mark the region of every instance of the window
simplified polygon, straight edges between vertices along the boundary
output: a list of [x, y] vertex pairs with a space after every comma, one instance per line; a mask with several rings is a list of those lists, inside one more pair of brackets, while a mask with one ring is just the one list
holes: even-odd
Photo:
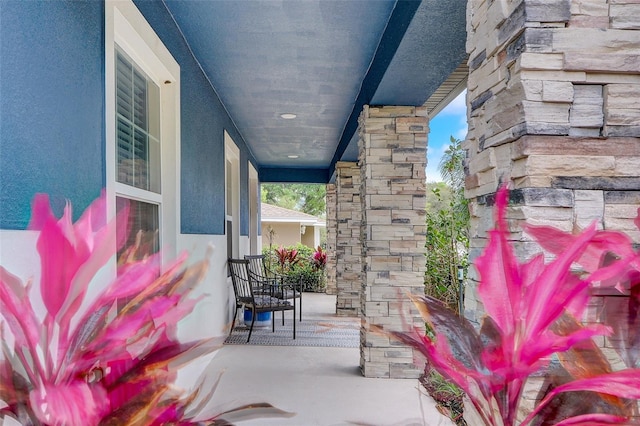
[[226, 171], [226, 228], [225, 228], [227, 243], [227, 252], [229, 256], [235, 256], [234, 251], [234, 228], [233, 205], [233, 165], [231, 161], [227, 160], [225, 165]]
[[[139, 67], [132, 63], [128, 56], [116, 48], [116, 176], [117, 182], [136, 188], [161, 195], [160, 181], [159, 88]], [[134, 200], [125, 188], [124, 193], [116, 196], [116, 209], [120, 210], [124, 205], [129, 204], [129, 216], [126, 223], [117, 223], [117, 232], [126, 234], [126, 243], [119, 256], [126, 250], [131, 256], [130, 260], [138, 260], [159, 251], [159, 206], [161, 199], [156, 198], [154, 203], [143, 195], [143, 200]]]
[[125, 223], [117, 223], [116, 231], [118, 240], [124, 238], [126, 242], [118, 253], [118, 259], [125, 255], [131, 260], [140, 260], [151, 254], [158, 252], [160, 247], [159, 234], [160, 229], [159, 218], [159, 205], [136, 200], [132, 200], [122, 197], [116, 196], [116, 210], [119, 211], [127, 205], [129, 206], [129, 214]]
[[144, 190], [160, 193], [160, 144], [159, 87], [122, 52], [116, 48], [116, 134], [117, 138], [116, 153], [117, 181]]
[[117, 230], [120, 237], [126, 238], [126, 247], [137, 247], [135, 251], [126, 253], [138, 258], [157, 252], [162, 245], [163, 261], [174, 258], [176, 253], [179, 213], [179, 174], [180, 67], [132, 1], [117, 1], [107, 0], [105, 4], [106, 152], [106, 188], [109, 214], [113, 215], [126, 205], [130, 206], [127, 223], [117, 223]]

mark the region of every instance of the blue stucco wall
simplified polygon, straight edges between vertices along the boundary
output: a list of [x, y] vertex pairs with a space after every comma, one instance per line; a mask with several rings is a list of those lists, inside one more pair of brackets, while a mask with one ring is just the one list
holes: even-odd
[[[0, 229], [24, 229], [28, 223], [31, 199], [36, 192], [50, 193], [57, 214], [61, 214], [65, 198], [72, 201], [76, 218], [105, 186], [105, 153], [104, 108], [105, 103], [104, 46], [104, 6], [102, 1], [39, 1], [1, 0], [0, 5]], [[187, 234], [224, 234], [224, 130], [228, 132], [238, 145], [241, 153], [241, 235], [249, 235], [248, 194], [248, 168], [245, 162], [254, 160], [214, 90], [199, 68], [179, 30], [161, 1], [135, 1], [136, 5], [181, 66], [181, 232]]]
[[65, 198], [72, 202], [76, 219], [92, 200], [98, 196], [105, 183], [104, 156], [104, 76], [103, 2], [95, 1], [58, 1], [54, 2], [11, 0], [1, 0], [0, 5], [0, 229], [24, 229], [29, 222], [31, 201], [36, 191], [50, 194], [57, 214], [61, 214]]
[[246, 163], [251, 157], [242, 138], [217, 95], [204, 75], [163, 3], [144, 1], [134, 1], [138, 8], [179, 64], [181, 70], [181, 231], [186, 234], [223, 234], [225, 221], [224, 198], [225, 163], [224, 156], [224, 131], [226, 130], [236, 143], [241, 151], [241, 218], [241, 235], [249, 235], [248, 194], [248, 168]]

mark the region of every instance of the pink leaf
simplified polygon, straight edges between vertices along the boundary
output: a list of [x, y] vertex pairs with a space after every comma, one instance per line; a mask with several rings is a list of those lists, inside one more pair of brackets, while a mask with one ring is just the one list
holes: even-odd
[[91, 281], [100, 268], [104, 266], [117, 250], [116, 223], [123, 213], [122, 211], [118, 213], [118, 217], [113, 219], [110, 223], [100, 228], [94, 233], [95, 222], [102, 223], [106, 210], [104, 198], [99, 198], [90, 205], [76, 225], [74, 229], [76, 241], [88, 250], [82, 256], [83, 261], [73, 278], [68, 297], [61, 309], [63, 316], [60, 320], [61, 324], [68, 325], [71, 319], [75, 315], [81, 304], [87, 289]]
[[278, 417], [287, 418], [295, 416], [295, 413], [289, 412], [279, 409], [268, 403], [251, 403], [231, 409], [219, 414], [204, 419], [200, 419], [197, 423], [203, 422], [206, 424], [221, 425], [236, 424], [234, 423], [258, 418], [271, 417]]
[[[170, 425], [182, 424], [177, 422], [183, 417], [183, 413], [184, 409], [179, 401], [175, 401], [168, 405], [164, 407], [160, 407], [152, 412], [154, 424], [161, 425], [172, 424]], [[184, 424], [189, 424], [185, 422]]]
[[[610, 251], [625, 257], [633, 254], [631, 243], [631, 239], [626, 235], [622, 233], [609, 231], [598, 231], [584, 251], [575, 261], [587, 271], [592, 272], [596, 270], [601, 266], [605, 254]], [[527, 224], [524, 227], [525, 232], [535, 238], [542, 248], [555, 255], [561, 255], [579, 236], [568, 233], [549, 226], [539, 226]]]
[[43, 301], [50, 316], [55, 318], [67, 297], [72, 279], [81, 264], [81, 260], [76, 255], [75, 250], [52, 216], [44, 221], [43, 227], [37, 242], [37, 247], [41, 261], [41, 279], [40, 288]]
[[587, 289], [588, 283], [579, 281], [571, 276], [570, 268], [573, 262], [580, 254], [588, 242], [595, 233], [595, 228], [591, 227], [578, 237], [565, 251], [546, 267], [533, 286], [528, 289], [528, 294], [536, 294], [527, 304], [525, 341], [535, 338], [539, 333], [548, 328], [550, 324], [562, 314], [567, 303], [574, 296]]
[[527, 423], [556, 395], [563, 392], [576, 391], [589, 391], [607, 394], [623, 398], [636, 399], [640, 399], [640, 369], [629, 369], [620, 371], [572, 381], [568, 383], [558, 386], [548, 393], [545, 397], [525, 420], [523, 424]]
[[573, 381], [555, 388], [552, 392], [556, 394], [561, 392], [574, 391], [592, 391], [620, 397], [623, 398], [640, 399], [640, 369], [627, 369], [619, 371], [588, 378]]
[[489, 244], [482, 256], [478, 257], [475, 264], [481, 278], [478, 288], [478, 292], [484, 304], [487, 313], [492, 317], [502, 333], [511, 335], [514, 331], [514, 314], [513, 309], [517, 307], [516, 296], [511, 293], [519, 291], [518, 285], [521, 281], [517, 269], [516, 261], [504, 237], [497, 231], [491, 231]]
[[627, 420], [626, 418], [609, 414], [594, 413], [592, 414], [588, 414], [576, 416], [566, 419], [560, 422], [555, 424], [555, 426], [600, 426], [604, 424], [621, 424]]
[[[104, 195], [92, 203], [77, 223], [74, 229], [76, 241], [82, 244], [87, 250], [85, 259], [78, 269], [72, 280], [67, 297], [60, 309], [59, 318], [60, 330], [60, 343], [58, 349], [60, 358], [68, 349], [70, 339], [69, 332], [71, 320], [76, 314], [82, 303], [89, 284], [99, 269], [103, 267], [116, 251], [117, 247], [116, 234], [116, 223], [122, 214], [127, 214], [122, 211], [118, 213], [118, 217], [114, 219], [104, 227], [104, 218], [106, 214], [106, 203]], [[96, 233], [94, 234], [95, 227], [100, 227]]]
[[126, 269], [123, 274], [117, 277], [116, 281], [109, 286], [99, 298], [96, 304], [101, 304], [105, 301], [112, 301], [120, 298], [125, 299], [137, 294], [146, 288], [157, 278], [160, 271], [160, 254], [155, 254], [143, 261], [137, 262]]
[[108, 409], [108, 399], [105, 390], [99, 386], [89, 386], [86, 382], [78, 380], [65, 385], [55, 386], [46, 384], [30, 392], [29, 398], [31, 406], [39, 420], [48, 425], [81, 426], [97, 425], [102, 416]]
[[131, 343], [149, 336], [153, 329], [153, 319], [149, 311], [144, 309], [123, 317], [119, 317], [105, 328], [101, 330], [99, 334], [87, 347], [87, 352], [94, 352], [93, 358], [109, 360], [115, 358], [122, 359], [123, 356], [132, 358], [138, 355], [128, 353], [129, 346]]
[[[40, 325], [30, 302], [29, 289], [22, 286], [21, 280], [0, 265], [0, 306], [2, 307], [0, 316], [4, 316], [7, 320], [19, 346], [30, 346], [32, 349], [36, 347], [40, 338]], [[10, 315], [14, 319], [9, 318]]]
[[595, 325], [590, 327], [584, 327], [566, 336], [558, 336], [550, 331], [545, 332], [536, 338], [536, 343], [532, 345], [526, 345], [523, 350], [523, 359], [534, 358], [541, 358], [546, 357], [558, 352], [564, 352], [579, 342], [589, 339], [595, 336], [610, 335], [611, 331], [609, 327]]
[[503, 333], [508, 335], [514, 333], [514, 309], [519, 309], [519, 301], [521, 297], [521, 289], [523, 282], [519, 272], [517, 260], [507, 240], [509, 233], [504, 216], [507, 204], [508, 194], [507, 188], [502, 186], [496, 195], [496, 229], [491, 231], [489, 243], [482, 256], [476, 258], [476, 267], [481, 276], [481, 281], [478, 287], [478, 292], [483, 301], [486, 311], [493, 319], [498, 327]]
[[32, 203], [32, 211], [30, 221], [28, 225], [27, 229], [41, 231], [46, 221], [53, 217], [54, 217], [53, 212], [51, 208], [48, 194], [39, 193], [34, 196]]

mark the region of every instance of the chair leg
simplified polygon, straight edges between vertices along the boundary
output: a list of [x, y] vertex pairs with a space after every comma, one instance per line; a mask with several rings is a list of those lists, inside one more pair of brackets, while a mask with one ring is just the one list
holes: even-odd
[[292, 318], [293, 328], [293, 338], [295, 341], [296, 335], [296, 304], [295, 300], [296, 298], [294, 293], [293, 302]]
[[229, 334], [230, 336], [233, 331], [235, 324], [235, 323], [237, 317], [238, 309], [238, 305], [236, 305], [235, 308], [234, 314], [231, 327]]
[[284, 310], [280, 312], [282, 312], [282, 323], [283, 327], [285, 325]]
[[253, 311], [252, 309], [252, 320], [248, 337], [247, 342], [248, 343], [249, 343], [252, 332], [254, 325], [255, 319], [256, 321], [257, 314], [254, 309]]

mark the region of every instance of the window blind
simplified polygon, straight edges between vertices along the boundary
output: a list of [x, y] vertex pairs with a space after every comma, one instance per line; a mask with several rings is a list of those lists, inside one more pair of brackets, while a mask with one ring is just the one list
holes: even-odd
[[154, 123], [158, 123], [159, 106], [153, 104], [159, 102], [159, 89], [145, 74], [134, 65], [124, 53], [117, 51], [116, 56], [116, 126], [117, 142], [116, 146], [117, 172], [117, 181], [134, 187], [159, 193], [160, 189], [159, 139], [157, 133], [154, 136]]

